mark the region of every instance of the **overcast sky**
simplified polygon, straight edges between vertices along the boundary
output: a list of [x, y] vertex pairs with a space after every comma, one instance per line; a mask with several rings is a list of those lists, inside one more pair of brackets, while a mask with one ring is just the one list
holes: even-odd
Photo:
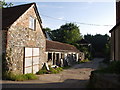
[[[40, 0], [38, 0], [37, 5], [41, 18], [43, 23], [42, 22], [43, 27], [48, 27], [52, 29], [52, 30], [57, 29], [62, 25], [64, 25], [66, 23], [72, 22], [77, 24], [79, 26], [81, 34], [83, 35], [87, 34], [91, 34], [95, 35], [96, 34], [106, 34], [106, 33], [110, 35], [109, 31], [116, 23], [115, 18], [116, 20], [116, 11], [115, 4], [114, 0], [111, 0], [111, 2], [95, 2], [95, 0], [93, 0], [90, 2], [40, 2]], [[30, 1], [28, 2], [15, 2], [14, 0], [13, 4], [16, 5], [30, 3]], [[31, 2], [33, 2], [32, 0]], [[106, 26], [107, 25], [109, 26]]]

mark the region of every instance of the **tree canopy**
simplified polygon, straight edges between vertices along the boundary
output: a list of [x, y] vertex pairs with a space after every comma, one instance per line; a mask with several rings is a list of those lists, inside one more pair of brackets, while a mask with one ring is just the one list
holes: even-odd
[[47, 27], [42, 29], [44, 30], [42, 31], [45, 31], [50, 32], [51, 30], [51, 29]]
[[59, 29], [51, 31], [52, 36], [51, 34], [52, 37], [51, 37], [53, 40], [65, 43], [72, 44], [81, 39], [82, 37], [80, 33], [80, 29], [79, 28], [76, 24], [72, 23], [66, 23], [66, 24], [61, 26]]
[[1, 1], [0, 2], [0, 8], [5, 8], [13, 6], [13, 4], [11, 3], [6, 3], [5, 0]]
[[105, 35], [98, 34], [94, 35], [88, 34], [86, 35], [84, 35], [85, 40], [89, 41], [92, 45], [93, 49], [94, 49], [95, 53], [99, 53], [98, 52], [102, 54], [106, 54], [105, 53], [108, 47], [109, 42], [108, 41], [109, 37], [106, 33]]

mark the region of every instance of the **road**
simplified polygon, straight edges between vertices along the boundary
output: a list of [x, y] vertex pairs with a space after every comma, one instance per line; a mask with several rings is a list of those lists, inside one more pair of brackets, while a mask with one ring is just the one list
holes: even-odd
[[77, 64], [68, 69], [63, 70], [63, 71], [58, 74], [50, 74], [38, 75], [39, 79], [40, 80], [36, 80], [20, 81], [7, 81], [3, 80], [2, 83], [2, 88], [86, 88], [86, 86], [89, 80], [91, 72], [92, 71], [98, 68], [100, 64], [98, 63], [100, 62], [104, 59], [96, 58], [95, 59], [89, 62], [80, 64]]

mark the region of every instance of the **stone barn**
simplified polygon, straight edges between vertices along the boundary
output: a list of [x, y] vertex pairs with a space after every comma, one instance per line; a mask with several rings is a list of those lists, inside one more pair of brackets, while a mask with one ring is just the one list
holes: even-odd
[[8, 72], [12, 72], [16, 74], [17, 74], [36, 73], [42, 66], [46, 59], [45, 58], [46, 40], [46, 39], [42, 30], [41, 22], [42, 24], [42, 22], [40, 17], [35, 3], [29, 3], [31, 4], [26, 4], [2, 9], [2, 29], [0, 32], [1, 34], [2, 32], [2, 53], [6, 55], [6, 61], [3, 62], [3, 69], [7, 70]]

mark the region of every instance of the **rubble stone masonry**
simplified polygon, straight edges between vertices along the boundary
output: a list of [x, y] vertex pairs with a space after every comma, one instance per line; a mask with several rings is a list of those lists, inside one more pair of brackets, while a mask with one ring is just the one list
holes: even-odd
[[[7, 58], [6, 56], [7, 62], [6, 66], [7, 64], [8, 71], [10, 71], [17, 74], [23, 74], [23, 70], [24, 66], [23, 67], [24, 63], [23, 65], [24, 59], [24, 48], [27, 47], [35, 48], [39, 48], [40, 52], [40, 68], [42, 64], [42, 63], [46, 62], [45, 53], [46, 44], [45, 37], [43, 33], [41, 28], [42, 28], [38, 20], [37, 16], [35, 12], [34, 5], [28, 9], [21, 17], [20, 15], [20, 18], [16, 20], [8, 30], [7, 37], [7, 44], [6, 42], [7, 46], [6, 50]], [[34, 17], [36, 20], [36, 30], [33, 30], [29, 28], [29, 18], [30, 16]]]

